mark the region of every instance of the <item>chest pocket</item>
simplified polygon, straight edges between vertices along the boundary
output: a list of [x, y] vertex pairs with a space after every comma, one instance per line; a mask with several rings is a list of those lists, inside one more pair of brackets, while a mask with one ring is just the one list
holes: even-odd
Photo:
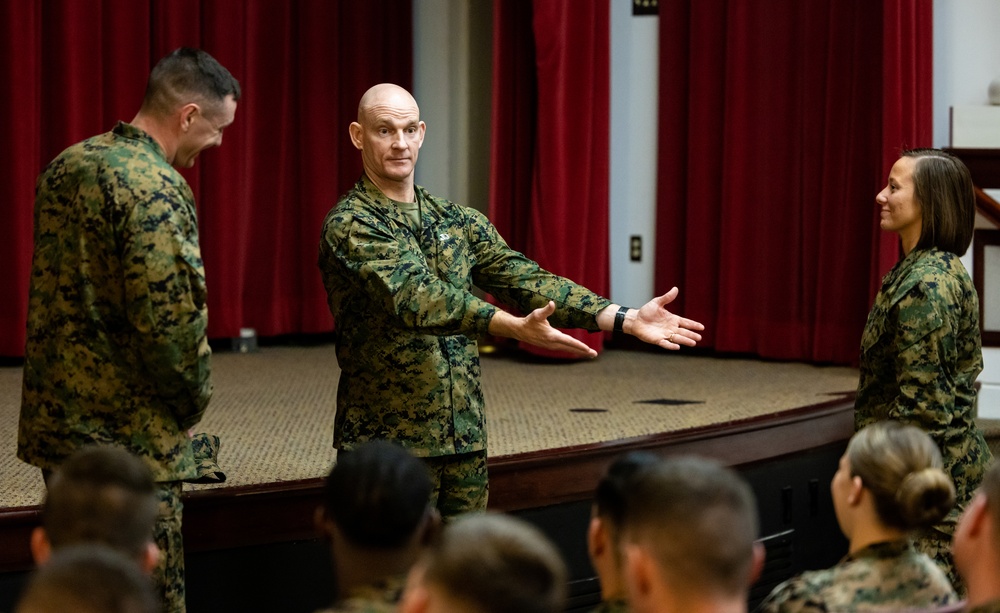
[[455, 286], [467, 289], [470, 284], [471, 271], [475, 261], [466, 236], [462, 229], [454, 226], [439, 226], [433, 229], [434, 234], [429, 239], [434, 241], [434, 248], [436, 252], [436, 266], [438, 277]]
[[883, 300], [877, 300], [870, 311], [862, 338], [861, 347], [862, 355], [866, 354], [878, 345], [884, 343], [890, 343], [892, 339], [888, 337], [888, 333], [890, 325], [888, 319], [890, 314], [891, 304]]

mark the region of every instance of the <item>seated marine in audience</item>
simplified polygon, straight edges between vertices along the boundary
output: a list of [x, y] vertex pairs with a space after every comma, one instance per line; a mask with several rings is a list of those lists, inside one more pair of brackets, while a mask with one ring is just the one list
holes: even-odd
[[955, 501], [955, 490], [949, 475], [943, 471], [941, 454], [929, 435], [919, 428], [890, 421], [880, 421], [865, 427], [853, 436], [831, 483], [831, 493], [839, 526], [849, 542], [849, 553], [833, 568], [806, 572], [777, 586], [757, 610], [768, 613], [811, 611], [895, 611], [939, 606], [959, 601], [943, 570], [929, 557], [915, 549], [909, 537], [916, 530], [934, 525], [949, 513]]
[[622, 537], [628, 600], [631, 609], [639, 613], [698, 612], [746, 612], [749, 588], [763, 567], [764, 547], [756, 542], [758, 531], [756, 503], [751, 489], [739, 475], [713, 461], [695, 457], [677, 457], [663, 460], [644, 468], [633, 480], [624, 519]]
[[33, 530], [30, 546], [35, 562], [40, 565], [46, 563], [53, 552], [67, 546], [89, 543], [104, 544], [135, 560], [143, 573], [152, 573], [160, 554], [153, 536], [159, 505], [152, 475], [146, 464], [124, 449], [112, 446], [94, 445], [82, 447], [67, 458], [49, 477], [42, 513], [42, 525]]
[[591, 519], [588, 531], [588, 550], [591, 562], [600, 580], [602, 602], [592, 613], [625, 613], [629, 611], [626, 596], [621, 545], [621, 530], [626, 509], [627, 499], [631, 491], [631, 484], [637, 474], [645, 467], [659, 461], [655, 455], [641, 452], [633, 452], [620, 457], [609, 466], [596, 487], [593, 502]]
[[967, 588], [967, 612], [972, 613], [1000, 613], [1000, 462], [993, 462], [976, 493], [960, 519], [954, 536], [953, 555], [956, 567]]
[[394, 611], [406, 581], [407, 573], [425, 546], [439, 531], [440, 517], [436, 509], [430, 506], [432, 483], [425, 465], [400, 446], [386, 441], [374, 441], [363, 445], [350, 452], [341, 452], [326, 480], [323, 506], [317, 510], [316, 523], [330, 544], [337, 592], [335, 604], [326, 613], [352, 612], [377, 613]]
[[399, 609], [399, 613], [562, 613], [566, 603], [567, 573], [563, 560], [555, 547], [541, 531], [525, 521], [506, 515], [490, 513], [464, 515], [446, 525], [439, 541], [425, 552], [410, 573]]
[[137, 567], [133, 560], [119, 551], [100, 543], [65, 546], [54, 552], [51, 559], [31, 576], [18, 602], [15, 613], [158, 613], [161, 609], [152, 580]]

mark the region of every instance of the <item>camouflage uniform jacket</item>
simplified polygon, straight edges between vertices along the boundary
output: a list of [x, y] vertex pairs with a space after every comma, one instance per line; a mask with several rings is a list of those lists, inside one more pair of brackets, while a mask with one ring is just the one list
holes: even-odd
[[406, 583], [406, 574], [400, 576], [390, 577], [369, 585], [357, 587], [344, 598], [339, 601], [331, 608], [322, 610], [316, 613], [394, 613]]
[[867, 611], [874, 612], [908, 610], [947, 604], [959, 601], [945, 575], [929, 557], [916, 551], [908, 541], [902, 540], [874, 544], [846, 556], [833, 568], [815, 571], [808, 571], [777, 586], [757, 609], [758, 613], [835, 612]]
[[600, 604], [591, 611], [591, 613], [629, 613], [631, 610], [627, 602], [623, 597], [619, 599], [603, 600]]
[[168, 163], [161, 147], [145, 132], [121, 122], [111, 131], [69, 147], [47, 166], [37, 181], [34, 224], [35, 233], [17, 457], [49, 471], [81, 445], [97, 443], [119, 444], [147, 461], [157, 481], [171, 481], [198, 476], [186, 430], [199, 421], [211, 396], [205, 277], [199, 245], [194, 197], [184, 178]]
[[957, 505], [939, 528], [950, 534], [958, 517], [978, 486], [992, 457], [981, 431], [975, 423], [975, 381], [983, 366], [979, 325], [979, 309], [977, 293], [967, 272], [956, 255], [936, 249], [912, 251], [887, 274], [869, 315], [862, 339], [860, 378], [855, 407], [855, 425], [858, 430], [873, 422], [891, 419], [915, 425], [928, 432], [941, 450], [946, 470], [955, 481]]
[[337, 356], [341, 368], [334, 433], [334, 446], [345, 450], [371, 439], [394, 439], [418, 456], [437, 456], [486, 450], [486, 436], [477, 339], [485, 334], [497, 308], [474, 294], [473, 285], [525, 313], [552, 300], [558, 307], [549, 320], [555, 327], [597, 329], [596, 314], [611, 302], [568, 280], [541, 269], [536, 263], [508, 247], [491, 223], [479, 212], [430, 195], [423, 187], [415, 186], [421, 224], [416, 231], [399, 207], [363, 176], [327, 216], [323, 224], [319, 263], [336, 327]]

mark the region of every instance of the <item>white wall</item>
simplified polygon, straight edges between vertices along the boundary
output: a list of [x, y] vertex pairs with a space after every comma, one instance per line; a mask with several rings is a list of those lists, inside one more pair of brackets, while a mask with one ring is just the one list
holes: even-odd
[[[933, 140], [936, 147], [945, 147], [951, 144], [949, 125], [950, 107], [955, 106], [988, 104], [988, 84], [1000, 75], [1000, 13], [1000, 0], [934, 0], [934, 45]], [[979, 414], [984, 417], [1000, 418], [1000, 348], [984, 348], [984, 370], [980, 377]], [[972, 275], [971, 248], [963, 260]], [[1000, 195], [996, 190], [988, 190], [995, 199]]]
[[[610, 196], [610, 243], [611, 299], [617, 303], [637, 307], [670, 288], [654, 288], [654, 278], [657, 142], [658, 58], [659, 16], [632, 16], [632, 0], [611, 0]], [[630, 240], [633, 235], [641, 238], [641, 261], [630, 260]]]
[[485, 212], [488, 206], [489, 188], [492, 16], [492, 2], [485, 0], [418, 0], [413, 3], [414, 37], [414, 95], [420, 107], [421, 117], [427, 126], [425, 141], [421, 149], [415, 175], [415, 181], [434, 194]]

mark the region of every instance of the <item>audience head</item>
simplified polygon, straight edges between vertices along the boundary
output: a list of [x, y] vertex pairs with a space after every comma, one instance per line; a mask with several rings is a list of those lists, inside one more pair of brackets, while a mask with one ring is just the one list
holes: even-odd
[[105, 544], [137, 561], [142, 568], [150, 572], [158, 558], [158, 550], [154, 542], [154, 526], [158, 513], [158, 501], [151, 472], [141, 460], [121, 448], [95, 445], [81, 448], [64, 461], [49, 479], [42, 514], [42, 526], [33, 533], [31, 546], [37, 563], [44, 563], [53, 552], [68, 546], [89, 543]]
[[913, 161], [912, 178], [915, 199], [921, 211], [922, 223], [920, 238], [916, 248], [929, 248], [933, 247], [959, 255], [964, 255], [970, 245], [974, 230], [976, 203], [975, 191], [970, 172], [963, 162], [954, 156], [938, 149], [920, 148], [903, 152], [902, 157]]
[[588, 549], [592, 563], [600, 578], [603, 596], [607, 598], [615, 598], [624, 596], [624, 585], [621, 575], [622, 566], [620, 541], [621, 529], [625, 517], [627, 500], [632, 491], [632, 483], [642, 469], [659, 461], [658, 457], [652, 454], [643, 452], [632, 452], [618, 458], [609, 466], [596, 487], [592, 507], [592, 516], [588, 531]]
[[56, 552], [48, 563], [38, 569], [29, 580], [20, 598], [15, 613], [64, 613], [70, 611], [77, 613], [155, 613], [161, 610], [151, 579], [140, 572], [134, 561], [106, 546], [98, 544], [86, 544], [67, 547]]
[[965, 510], [954, 533], [953, 554], [955, 565], [967, 588], [969, 609], [1000, 599], [1000, 554], [1000, 462], [994, 461], [985, 476], [976, 494]]
[[663, 460], [644, 468], [634, 480], [625, 516], [623, 536], [629, 603], [635, 611], [657, 611], [700, 603], [721, 603], [745, 607], [749, 587], [763, 563], [763, 548], [756, 543], [758, 524], [755, 499], [747, 483], [733, 471], [713, 461], [695, 457], [676, 457]]
[[433, 486], [425, 465], [402, 447], [388, 441], [372, 441], [341, 455], [326, 480], [321, 518], [326, 525], [350, 545], [356, 548], [390, 550], [405, 547], [420, 539], [424, 528], [436, 516], [429, 504]]
[[937, 524], [952, 509], [955, 499], [955, 488], [950, 478], [942, 469], [941, 454], [932, 439], [920, 428], [891, 421], [882, 421], [867, 426], [853, 436], [831, 484], [831, 489], [838, 520], [848, 536], [851, 529], [847, 511], [858, 498], [862, 488], [870, 492], [878, 519], [887, 527], [908, 531]]
[[522, 520], [506, 515], [487, 513], [462, 516], [445, 527], [440, 540], [427, 550], [411, 571], [399, 609], [401, 613], [560, 613], [565, 606], [568, 575], [564, 563], [555, 547], [541, 531]]

